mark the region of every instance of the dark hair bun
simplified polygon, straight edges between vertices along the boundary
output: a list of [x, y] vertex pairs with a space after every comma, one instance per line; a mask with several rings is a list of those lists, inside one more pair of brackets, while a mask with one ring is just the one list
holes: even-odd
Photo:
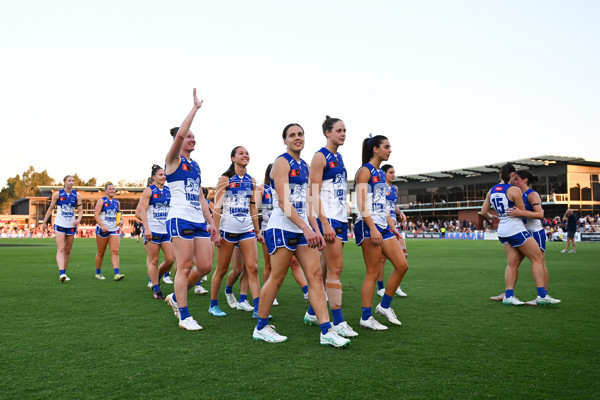
[[179, 128], [180, 127], [175, 127], [170, 130], [170, 134], [173, 138], [177, 135]]

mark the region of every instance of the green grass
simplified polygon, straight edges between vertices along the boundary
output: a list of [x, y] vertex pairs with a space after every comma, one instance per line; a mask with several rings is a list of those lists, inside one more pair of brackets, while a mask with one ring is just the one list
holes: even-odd
[[[0, 322], [1, 385], [0, 399], [103, 399], [168, 398], [235, 399], [239, 398], [428, 399], [498, 398], [507, 399], [586, 399], [599, 397], [600, 360], [599, 331], [600, 244], [579, 243], [577, 254], [561, 254], [562, 243], [548, 243], [547, 263], [550, 274], [550, 293], [564, 302], [556, 307], [509, 307], [487, 299], [503, 291], [504, 253], [497, 241], [408, 240], [410, 269], [402, 286], [409, 296], [391, 303], [403, 325], [381, 332], [361, 330], [348, 349], [338, 350], [318, 345], [319, 328], [302, 324], [306, 305], [290, 273], [278, 296], [281, 305], [272, 309], [277, 330], [290, 338], [285, 344], [275, 344], [253, 341], [251, 335], [255, 322], [248, 313], [230, 310], [221, 294], [221, 303], [228, 316], [222, 319], [207, 315], [209, 297], [190, 294], [189, 309], [205, 330], [193, 333], [180, 330], [168, 304], [153, 299], [147, 286], [143, 246], [130, 239], [122, 240], [121, 259], [123, 282], [94, 280], [95, 240], [76, 239], [68, 273], [72, 282], [60, 285], [54, 259], [56, 248], [53, 240], [5, 239], [0, 244], [28, 245], [20, 247], [0, 247], [0, 281], [3, 295]], [[345, 319], [358, 330], [360, 311], [360, 286], [365, 272], [360, 249], [351, 242], [345, 249], [345, 269], [342, 275]], [[524, 261], [515, 294], [524, 301], [536, 297], [529, 262]], [[103, 270], [108, 279], [112, 275], [107, 254]], [[173, 286], [163, 285], [168, 293]]]

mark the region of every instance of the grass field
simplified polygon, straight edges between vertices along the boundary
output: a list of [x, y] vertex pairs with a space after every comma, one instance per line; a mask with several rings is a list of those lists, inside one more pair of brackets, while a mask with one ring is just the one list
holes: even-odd
[[[60, 285], [55, 264], [55, 242], [51, 239], [0, 239], [0, 280], [3, 296], [0, 317], [1, 399], [156, 399], [169, 398], [236, 399], [240, 398], [417, 399], [588, 399], [600, 397], [600, 296], [600, 244], [579, 243], [577, 254], [561, 254], [562, 243], [548, 243], [547, 263], [550, 274], [550, 293], [564, 302], [556, 307], [512, 307], [488, 300], [503, 291], [504, 254], [497, 241], [408, 240], [410, 269], [402, 286], [409, 296], [391, 303], [403, 325], [383, 332], [359, 330], [361, 282], [365, 271], [360, 249], [351, 242], [345, 249], [345, 268], [342, 276], [345, 318], [360, 334], [346, 350], [319, 346], [319, 328], [302, 324], [306, 305], [290, 273], [278, 297], [281, 306], [273, 307], [273, 322], [279, 332], [290, 337], [287, 343], [273, 344], [251, 340], [255, 321], [245, 312], [230, 310], [222, 293], [220, 301], [228, 317], [216, 318], [207, 313], [209, 298], [190, 294], [189, 309], [205, 330], [193, 333], [181, 330], [168, 304], [153, 299], [147, 286], [143, 246], [128, 238], [121, 242], [121, 270], [127, 277], [121, 282], [94, 280], [94, 239], [76, 239], [68, 273], [72, 282]], [[535, 297], [535, 289], [527, 260], [523, 264], [515, 295], [526, 301]], [[112, 275], [107, 254], [103, 270], [108, 279]], [[164, 294], [171, 292], [173, 286], [163, 285]]]

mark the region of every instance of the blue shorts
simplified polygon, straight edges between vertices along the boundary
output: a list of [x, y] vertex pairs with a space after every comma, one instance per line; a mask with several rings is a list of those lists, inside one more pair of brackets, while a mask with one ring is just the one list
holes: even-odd
[[97, 226], [96, 231], [96, 236], [102, 237], [103, 238], [107, 238], [112, 235], [120, 235], [120, 232], [118, 228], [116, 231], [108, 231], [105, 233], [103, 232], [99, 226]]
[[[158, 244], [159, 245], [166, 242], [170, 242], [170, 237], [168, 233], [163, 234], [161, 233], [156, 233], [152, 232], [152, 237], [150, 241], [152, 243]], [[145, 245], [148, 241], [144, 235], [144, 243]]]
[[308, 245], [303, 233], [292, 232], [274, 228], [272, 228], [265, 231], [264, 235], [265, 243], [270, 254], [272, 254], [278, 249], [276, 248], [284, 247], [292, 251], [296, 250], [297, 246], [304, 246]]
[[[365, 224], [363, 220], [360, 220], [356, 222], [354, 230], [355, 234], [356, 242], [357, 245], [361, 245], [362, 241], [365, 239], [371, 239], [371, 233], [369, 227]], [[382, 228], [376, 225], [377, 229], [382, 235], [383, 240], [387, 240], [395, 237], [395, 236], [389, 225], [385, 228]]]
[[58, 225], [54, 225], [54, 231], [57, 232], [62, 233], [66, 235], [75, 235], [77, 230], [77, 228], [76, 227], [66, 228]]
[[177, 237], [188, 240], [192, 240], [195, 238], [210, 238], [210, 235], [207, 229], [207, 225], [205, 223], [201, 223], [191, 222], [187, 220], [179, 218], [173, 218], [166, 221], [166, 228], [170, 239]]
[[256, 234], [254, 230], [250, 231], [251, 232], [238, 233], [234, 233], [226, 232], [222, 230], [220, 230], [220, 235], [222, 238], [228, 242], [237, 244], [240, 240], [241, 241], [249, 239], [256, 238]]
[[528, 238], [532, 237], [529, 231], [523, 231], [515, 235], [508, 237], [499, 237], [500, 242], [503, 244], [507, 243], [512, 247], [518, 247], [524, 244]]
[[545, 230], [541, 230], [536, 232], [529, 231], [531, 235], [537, 243], [540, 249], [544, 252], [545, 252], [546, 246], [546, 235]]
[[[348, 225], [349, 224], [338, 221], [339, 220], [328, 219], [328, 221], [336, 233], [336, 237], [340, 238], [344, 244], [348, 241]], [[321, 234], [323, 234], [323, 228], [320, 220], [317, 219], [318, 224]]]

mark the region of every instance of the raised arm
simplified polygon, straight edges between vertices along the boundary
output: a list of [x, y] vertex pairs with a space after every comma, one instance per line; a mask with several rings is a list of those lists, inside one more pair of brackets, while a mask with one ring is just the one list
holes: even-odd
[[195, 87], [193, 90], [193, 96], [194, 104], [190, 112], [182, 123], [174, 139], [171, 147], [168, 152], [165, 160], [166, 164], [165, 172], [168, 174], [172, 173], [176, 170], [180, 163], [180, 155], [184, 139], [189, 131], [190, 128], [197, 111], [202, 107], [203, 100], [198, 100]]

